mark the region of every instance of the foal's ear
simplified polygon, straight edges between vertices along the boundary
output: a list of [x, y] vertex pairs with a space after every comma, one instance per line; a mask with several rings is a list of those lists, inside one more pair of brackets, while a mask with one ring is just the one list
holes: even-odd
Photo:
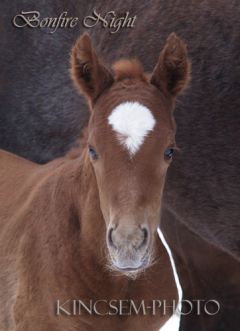
[[87, 97], [91, 104], [93, 104], [103, 91], [110, 86], [113, 82], [113, 76], [105, 66], [99, 60], [93, 47], [92, 48], [91, 40], [88, 34], [84, 33], [77, 41], [72, 50], [71, 57], [71, 71], [72, 77], [75, 83], [82, 93]]
[[175, 33], [171, 33], [167, 40], [163, 50], [160, 54], [158, 62], [153, 72], [150, 82], [166, 94], [171, 95], [175, 97], [183, 91], [187, 86], [190, 80], [191, 67], [191, 63], [187, 56], [187, 49], [185, 44], [182, 40], [177, 37]]

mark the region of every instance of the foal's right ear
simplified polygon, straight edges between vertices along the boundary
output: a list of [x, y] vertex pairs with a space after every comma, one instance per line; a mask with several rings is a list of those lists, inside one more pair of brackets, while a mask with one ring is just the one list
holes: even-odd
[[91, 40], [88, 34], [84, 33], [77, 41], [72, 50], [71, 57], [71, 72], [73, 80], [82, 93], [86, 96], [90, 102], [91, 106], [106, 88], [110, 87], [114, 80], [112, 75], [108, 69], [100, 62], [93, 47], [92, 48]]

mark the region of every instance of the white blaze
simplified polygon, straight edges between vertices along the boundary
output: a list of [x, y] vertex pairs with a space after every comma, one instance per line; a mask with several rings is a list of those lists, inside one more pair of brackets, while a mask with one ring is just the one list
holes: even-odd
[[153, 130], [156, 122], [151, 111], [143, 105], [137, 102], [124, 102], [114, 108], [111, 114], [108, 118], [109, 123], [117, 134], [120, 143], [129, 151], [130, 155], [134, 155], [140, 148], [149, 132]]

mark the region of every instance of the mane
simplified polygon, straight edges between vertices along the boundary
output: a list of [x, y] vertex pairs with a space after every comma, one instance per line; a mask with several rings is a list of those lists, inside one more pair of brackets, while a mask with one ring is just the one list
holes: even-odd
[[139, 60], [135, 59], [123, 59], [116, 62], [112, 65], [115, 75], [115, 77], [116, 81], [120, 81], [126, 79], [139, 79], [143, 81], [147, 81], [147, 76], [145, 75], [143, 66]]

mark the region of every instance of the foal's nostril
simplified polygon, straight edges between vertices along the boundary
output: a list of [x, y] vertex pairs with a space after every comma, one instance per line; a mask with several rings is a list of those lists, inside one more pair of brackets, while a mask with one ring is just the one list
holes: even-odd
[[108, 234], [108, 241], [109, 245], [115, 248], [117, 248], [114, 244], [112, 237], [112, 234], [114, 230], [113, 226], [112, 228], [109, 229]]
[[139, 249], [143, 247], [147, 244], [148, 238], [148, 229], [144, 227], [142, 228], [141, 229], [143, 233], [143, 240], [139, 246], [138, 249]]

